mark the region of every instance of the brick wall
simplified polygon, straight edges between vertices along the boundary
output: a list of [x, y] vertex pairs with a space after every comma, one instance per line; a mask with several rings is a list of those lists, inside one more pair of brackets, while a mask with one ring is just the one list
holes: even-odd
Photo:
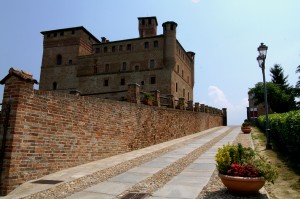
[[[35, 179], [56, 171], [125, 152], [159, 143], [217, 126], [222, 125], [222, 116], [213, 114], [162, 108], [131, 103], [108, 100], [90, 97], [70, 95], [68, 94], [33, 90], [33, 80], [29, 77], [21, 77], [12, 73], [3, 79], [5, 84], [2, 110], [3, 114], [7, 103], [11, 103], [11, 110], [6, 142], [1, 178], [1, 194], [7, 194], [25, 181]], [[3, 135], [4, 113], [1, 117], [1, 140]]]

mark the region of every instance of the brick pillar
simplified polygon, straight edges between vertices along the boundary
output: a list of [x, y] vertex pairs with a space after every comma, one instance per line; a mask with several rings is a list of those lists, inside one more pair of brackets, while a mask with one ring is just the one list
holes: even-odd
[[127, 102], [133, 103], [140, 104], [140, 85], [139, 85], [135, 83], [136, 84], [129, 84], [128, 87], [127, 98]]
[[195, 104], [195, 110], [196, 112], [200, 112], [200, 104], [201, 103], [197, 102]]
[[189, 102], [188, 100], [188, 108], [190, 111], [194, 111], [193, 103], [194, 102], [190, 100]]
[[[20, 177], [26, 172], [26, 168], [22, 168], [22, 172], [20, 169], [21, 159], [24, 155], [19, 153], [21, 147], [24, 128], [23, 124], [24, 120], [22, 113], [24, 107], [28, 98], [32, 95], [34, 90], [33, 85], [38, 82], [32, 78], [32, 75], [22, 71], [11, 68], [8, 75], [0, 81], [1, 85], [5, 84], [3, 96], [2, 107], [2, 112], [0, 120], [0, 127], [5, 126], [8, 128], [1, 128], [0, 135], [0, 142], [1, 148], [4, 147], [5, 151], [1, 150], [0, 153], [0, 195], [6, 195], [17, 187], [21, 184], [27, 180]], [[29, 150], [27, 146], [27, 148], [23, 150]]]
[[201, 112], [205, 112], [205, 104], [200, 104], [200, 110]]
[[167, 95], [168, 99], [168, 107], [171, 108], [175, 109], [175, 99], [173, 95]]
[[223, 126], [227, 126], [227, 108], [223, 108], [222, 110], [223, 112]]
[[153, 97], [154, 97], [153, 104], [155, 106], [161, 107], [159, 106], [161, 106], [160, 99], [160, 91], [158, 90], [154, 90], [156, 91], [152, 91]]

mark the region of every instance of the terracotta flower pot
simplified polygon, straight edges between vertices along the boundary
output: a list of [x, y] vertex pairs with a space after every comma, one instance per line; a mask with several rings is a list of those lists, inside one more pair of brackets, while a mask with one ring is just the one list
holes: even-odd
[[252, 131], [251, 127], [247, 126], [243, 126], [245, 127], [241, 127], [242, 132], [246, 134], [248, 134]]
[[227, 188], [230, 191], [235, 193], [244, 194], [251, 194], [256, 193], [263, 187], [265, 183], [265, 179], [262, 177], [243, 177], [231, 176], [219, 174], [219, 176], [221, 179], [223, 183]]

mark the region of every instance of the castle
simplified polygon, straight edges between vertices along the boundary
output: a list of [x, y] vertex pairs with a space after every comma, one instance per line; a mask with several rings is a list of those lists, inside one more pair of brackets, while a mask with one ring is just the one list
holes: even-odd
[[177, 23], [170, 21], [163, 23], [163, 34], [157, 36], [157, 19], [154, 17], [139, 17], [138, 21], [139, 37], [125, 40], [111, 41], [104, 37], [99, 40], [82, 26], [70, 28], [46, 31], [40, 32], [44, 35], [43, 48], [43, 54], [40, 79], [40, 85], [39, 89], [48, 91], [55, 90], [63, 92], [79, 91], [81, 95], [91, 95], [96, 97], [120, 100], [125, 100], [127, 92], [127, 85], [134, 83], [139, 84], [144, 92], [160, 91], [160, 96], [166, 96], [170, 95], [176, 98], [183, 98], [187, 101], [193, 100], [194, 73], [194, 61], [195, 53], [190, 51], [186, 51], [176, 38]]

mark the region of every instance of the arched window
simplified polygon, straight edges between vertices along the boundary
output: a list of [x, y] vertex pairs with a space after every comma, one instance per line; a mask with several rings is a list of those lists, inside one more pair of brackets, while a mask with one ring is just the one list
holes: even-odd
[[57, 82], [53, 82], [53, 90], [56, 90], [57, 88]]
[[104, 53], [107, 53], [108, 48], [105, 46], [104, 49]]
[[145, 42], [144, 44], [144, 48], [147, 49], [149, 48], [149, 42]]
[[57, 65], [61, 65], [62, 63], [62, 56], [59, 54], [58, 53], [56, 61]]

